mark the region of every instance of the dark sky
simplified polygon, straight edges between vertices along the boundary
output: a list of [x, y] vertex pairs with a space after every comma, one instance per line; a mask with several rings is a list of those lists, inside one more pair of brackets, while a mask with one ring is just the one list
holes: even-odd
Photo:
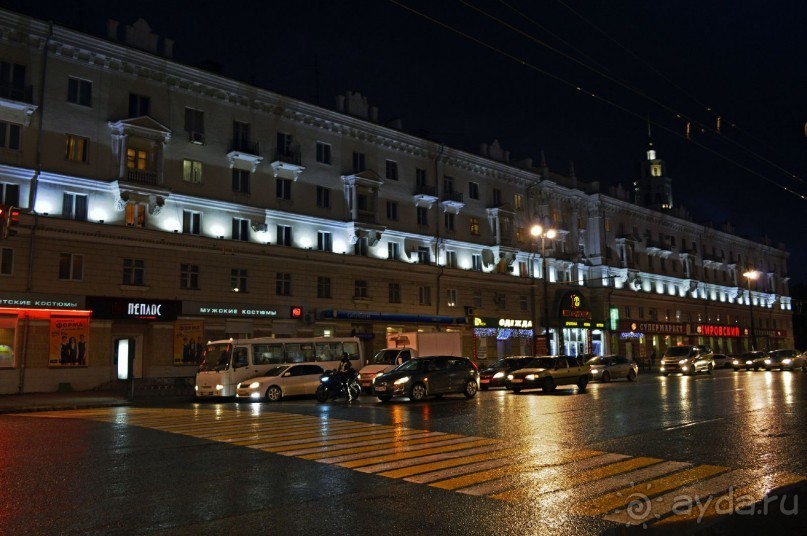
[[118, 2], [87, 0], [0, 0], [2, 6], [100, 36], [109, 17], [129, 25], [142, 16], [156, 33], [175, 40], [174, 58], [193, 66], [209, 60], [222, 65], [222, 74], [332, 109], [336, 95], [358, 90], [380, 109], [380, 120], [402, 119], [404, 130], [428, 132], [428, 137], [476, 153], [480, 144], [498, 140], [514, 159], [531, 157], [537, 162], [543, 149], [551, 169], [566, 174], [572, 162], [578, 179], [628, 186], [636, 176], [646, 150], [648, 117], [655, 145], [672, 179], [676, 204], [685, 206], [698, 222], [732, 223], [739, 234], [758, 240], [767, 235], [774, 244], [783, 242], [791, 255], [788, 268], [793, 283], [807, 283], [807, 243], [804, 220], [807, 209], [807, 143], [804, 126], [807, 121], [807, 3], [803, 0], [659, 1], [637, 0], [311, 0], [213, 3], [181, 0]]

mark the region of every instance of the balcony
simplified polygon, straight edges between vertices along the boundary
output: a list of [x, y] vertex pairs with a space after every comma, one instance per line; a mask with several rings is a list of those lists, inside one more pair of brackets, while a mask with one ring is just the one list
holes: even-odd
[[423, 207], [430, 208], [437, 200], [436, 188], [434, 186], [422, 185], [417, 185], [415, 188], [414, 195], [415, 205], [418, 207]]
[[443, 192], [440, 203], [445, 209], [457, 214], [464, 207], [463, 194], [460, 192], [448, 191], [450, 192]]
[[245, 169], [254, 173], [263, 159], [260, 155], [259, 142], [252, 143], [247, 140], [231, 140], [226, 157], [231, 168]]
[[127, 169], [126, 178], [127, 181], [132, 183], [151, 186], [156, 186], [158, 183], [158, 176], [157, 172], [144, 170]]
[[30, 118], [38, 107], [33, 104], [32, 93], [32, 86], [27, 86], [23, 87], [6, 84], [0, 86], [0, 120], [7, 121], [25, 126], [30, 125]]
[[14, 86], [6, 84], [2, 84], [0, 87], [0, 98], [24, 103], [33, 104], [33, 86]]
[[296, 181], [305, 168], [301, 165], [302, 159], [300, 151], [287, 151], [276, 151], [271, 164], [275, 177], [289, 178]]

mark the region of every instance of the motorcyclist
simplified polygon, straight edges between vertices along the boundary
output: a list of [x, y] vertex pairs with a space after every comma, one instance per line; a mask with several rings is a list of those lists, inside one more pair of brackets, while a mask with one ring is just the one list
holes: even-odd
[[354, 369], [348, 354], [345, 352], [342, 357], [337, 370], [341, 390], [346, 393], [349, 401], [352, 400], [352, 396], [348, 386], [348, 381]]

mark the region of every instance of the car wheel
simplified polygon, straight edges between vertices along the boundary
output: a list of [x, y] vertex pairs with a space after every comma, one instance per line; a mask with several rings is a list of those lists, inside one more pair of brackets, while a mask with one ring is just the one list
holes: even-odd
[[412, 386], [410, 391], [409, 398], [413, 401], [418, 401], [422, 400], [426, 395], [427, 391], [425, 385], [419, 382]]
[[542, 386], [542, 390], [547, 393], [552, 392], [555, 388], [555, 383], [552, 377], [546, 377], [543, 381]]
[[392, 396], [388, 395], [379, 395], [377, 398], [382, 402], [387, 402], [391, 400], [392, 398]]
[[627, 375], [627, 380], [631, 382], [636, 380], [636, 374], [634, 370], [632, 368]]
[[707, 374], [712, 374], [713, 370], [713, 369], [712, 365], [709, 365], [706, 370]]
[[476, 380], [471, 379], [466, 382], [464, 390], [464, 394], [466, 398], [473, 398], [477, 392], [479, 387]]
[[602, 382], [609, 382], [611, 378], [610, 377], [610, 373], [607, 371], [605, 371], [602, 376]]
[[577, 384], [579, 391], [584, 392], [588, 383], [588, 378], [582, 376], [578, 378]]
[[266, 401], [271, 402], [276, 402], [282, 399], [282, 390], [277, 386], [270, 386], [267, 390], [265, 395]]

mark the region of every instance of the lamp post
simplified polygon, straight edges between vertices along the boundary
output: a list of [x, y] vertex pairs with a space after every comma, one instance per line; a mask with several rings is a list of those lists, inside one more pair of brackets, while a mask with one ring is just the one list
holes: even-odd
[[747, 279], [748, 283], [748, 302], [750, 315], [751, 329], [750, 333], [751, 335], [752, 350], [756, 350], [756, 345], [755, 328], [751, 295], [751, 281], [759, 279], [760, 272], [756, 270], [750, 270], [742, 274]]
[[[530, 231], [531, 235], [537, 239], [540, 238], [541, 242], [541, 271], [543, 282], [543, 301], [544, 307], [543, 316], [543, 320], [546, 349], [548, 353], [550, 349], [549, 317], [548, 308], [548, 296], [547, 275], [545, 253], [545, 239], [554, 239], [557, 233], [554, 229], [545, 229], [540, 225], [534, 225]], [[536, 329], [537, 323], [534, 318], [533, 327], [533, 346], [537, 339]], [[533, 314], [535, 314], [535, 307], [533, 307]]]

